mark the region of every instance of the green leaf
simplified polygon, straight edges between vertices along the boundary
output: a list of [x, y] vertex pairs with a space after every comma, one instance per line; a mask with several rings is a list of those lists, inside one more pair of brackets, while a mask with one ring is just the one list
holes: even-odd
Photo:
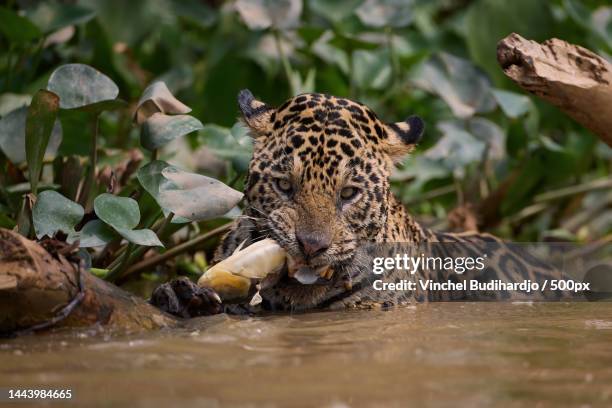
[[212, 178], [193, 173], [186, 172], [174, 166], [168, 166], [162, 170], [162, 181], [159, 186], [159, 195], [158, 199], [161, 207], [169, 209], [175, 214], [193, 221], [197, 221], [220, 217], [232, 209], [242, 198], [243, 194]]
[[378, 28], [385, 27], [390, 27], [399, 28], [408, 26], [412, 21], [412, 12], [413, 6], [411, 0], [366, 0], [356, 11], [357, 17], [367, 26]]
[[353, 53], [353, 75], [356, 85], [363, 90], [374, 89], [382, 89], [387, 86], [391, 78], [392, 69], [389, 60], [389, 56], [387, 51], [372, 51], [358, 50]]
[[147, 119], [142, 126], [140, 141], [143, 147], [152, 150], [160, 148], [176, 138], [183, 136], [203, 128], [202, 123], [194, 117], [187, 115], [179, 115], [171, 116], [160, 113], [156, 113]]
[[129, 229], [117, 228], [116, 231], [124, 238], [128, 241], [139, 245], [146, 246], [158, 246], [162, 247], [164, 246], [157, 236], [152, 230], [148, 229], [133, 230]]
[[84, 210], [82, 206], [66, 198], [62, 195], [52, 190], [47, 190], [40, 193], [33, 208], [32, 215], [36, 237], [40, 239], [45, 236], [53, 237], [59, 230], [69, 235], [75, 233], [74, 227], [82, 220], [84, 214]]
[[410, 179], [414, 180], [411, 182], [422, 185], [430, 180], [437, 179], [441, 179], [449, 177], [450, 173], [449, 169], [437, 160], [431, 159], [423, 155], [413, 156], [411, 155], [405, 159], [402, 169], [394, 171], [391, 177], [391, 181], [404, 181]]
[[0, 212], [0, 228], [11, 229], [13, 229], [16, 225], [16, 221], [11, 218], [6, 214], [4, 212]]
[[127, 197], [120, 197], [105, 193], [98, 196], [94, 201], [94, 210], [97, 216], [103, 221], [110, 226], [124, 238], [130, 242], [146, 246], [163, 246], [153, 231], [148, 229], [134, 230], [140, 221], [140, 211], [137, 202], [131, 198]]
[[[113, 100], [118, 96], [119, 90], [116, 84], [108, 77], [90, 66], [82, 64], [68, 64], [61, 66], [52, 73], [48, 82], [47, 89], [57, 94], [60, 98], [60, 108], [65, 109], [78, 109], [104, 101]], [[105, 107], [103, 104], [99, 107]]]
[[224, 215], [234, 207], [242, 197], [242, 193], [232, 189], [219, 181], [212, 178], [193, 173], [189, 173], [162, 161], [153, 161], [139, 170], [137, 177], [143, 188], [153, 196], [165, 213], [172, 212], [181, 218], [183, 222], [201, 220], [219, 217]]
[[240, 122], [238, 122], [230, 129], [216, 125], [208, 124], [203, 129], [198, 135], [201, 143], [205, 144], [214, 155], [222, 159], [231, 161], [233, 167], [241, 172], [247, 171], [252, 154], [252, 139], [248, 134], [248, 129]]
[[298, 25], [302, 9], [302, 0], [239, 0], [234, 4], [236, 8], [246, 25], [252, 30], [264, 29], [272, 27], [281, 30], [294, 28]]
[[101, 246], [105, 245], [114, 239], [115, 235], [112, 229], [106, 225], [103, 221], [96, 219], [90, 221], [78, 232], [69, 236], [67, 240], [70, 243], [79, 240], [79, 247], [84, 248]]
[[493, 89], [492, 93], [505, 115], [511, 118], [516, 118], [524, 114], [530, 110], [531, 102], [527, 96], [499, 89]]
[[120, 42], [126, 43], [133, 49], [142, 46], [143, 39], [155, 31], [167, 33], [166, 28], [178, 26], [170, 5], [167, 0], [132, 1], [118, 0], [80, 0], [78, 3], [95, 10], [96, 14], [95, 22], [104, 30], [100, 33], [109, 39], [111, 45]]
[[[142, 186], [155, 200], [162, 209], [164, 216], [168, 216], [171, 211], [168, 209], [161, 206], [159, 198], [160, 194], [160, 185], [167, 183], [173, 183], [162, 176], [162, 171], [171, 165], [163, 161], [155, 160], [140, 168], [137, 173], [137, 178]], [[183, 217], [175, 216], [172, 219], [172, 223], [183, 223], [190, 222], [190, 220]]]
[[43, 158], [48, 145], [59, 110], [59, 99], [57, 95], [51, 92], [44, 90], [39, 90], [34, 96], [28, 110], [26, 122], [26, 157], [28, 165], [29, 178], [32, 192], [36, 195], [39, 178], [41, 174]]
[[487, 153], [486, 155], [487, 159], [496, 161], [504, 159], [506, 156], [506, 136], [504, 131], [495, 123], [485, 118], [479, 117], [471, 118], [467, 123], [471, 135], [472, 135], [485, 144]]
[[173, 0], [172, 3], [176, 15], [188, 20], [192, 21], [204, 28], [210, 28], [218, 21], [216, 9], [211, 6], [198, 0]]
[[413, 79], [416, 85], [425, 90], [439, 95], [449, 106], [456, 117], [463, 118], [471, 117], [476, 113], [490, 112], [496, 107], [496, 100], [492, 97], [490, 83], [487, 77], [470, 62], [447, 53], [441, 52], [423, 64], [418, 71]]
[[27, 18], [23, 17], [4, 7], [0, 7], [0, 31], [10, 42], [21, 43], [26, 43], [41, 37], [42, 34], [38, 28]]
[[[13, 164], [19, 164], [26, 161], [26, 122], [28, 111], [28, 107], [21, 107], [9, 113], [0, 119], [0, 148]], [[45, 154], [53, 157], [62, 141], [62, 127], [58, 118], [55, 122], [46, 150]]]
[[434, 146], [425, 152], [425, 157], [442, 163], [453, 172], [456, 177], [461, 178], [465, 177], [466, 166], [472, 163], [481, 161], [486, 147], [486, 144], [475, 137], [464, 129], [463, 125], [458, 121], [442, 121], [437, 126], [443, 135]]
[[67, 26], [82, 24], [92, 19], [95, 15], [95, 11], [75, 4], [63, 4], [55, 2], [39, 2], [37, 6], [27, 12], [27, 16], [45, 33], [49, 33]]
[[142, 124], [150, 117], [156, 113], [171, 114], [185, 114], [191, 112], [190, 108], [175, 98], [168, 88], [165, 82], [161, 81], [157, 81], [148, 86], [143, 93], [137, 105], [134, 115], [134, 119], [138, 124]]
[[120, 197], [108, 193], [104, 193], [96, 197], [94, 201], [94, 209], [97, 216], [103, 221], [114, 228], [132, 229], [136, 227], [140, 221], [140, 213], [138, 204], [134, 199], [127, 197]]
[[332, 22], [337, 23], [352, 15], [356, 7], [358, 7], [363, 0], [336, 0], [332, 1], [326, 0], [311, 0], [309, 3], [309, 8], [318, 15]]
[[342, 49], [334, 46], [331, 43], [335, 36], [331, 30], [326, 30], [312, 45], [312, 51], [320, 58], [327, 63], [337, 65], [344, 74], [349, 74], [349, 62], [347, 53]]

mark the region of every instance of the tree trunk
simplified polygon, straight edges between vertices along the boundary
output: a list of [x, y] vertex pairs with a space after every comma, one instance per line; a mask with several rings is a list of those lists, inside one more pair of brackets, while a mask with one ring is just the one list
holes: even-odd
[[53, 249], [47, 250], [37, 243], [7, 229], [0, 229], [0, 334], [9, 335], [46, 329], [53, 327], [77, 327], [99, 324], [122, 330], [132, 330], [155, 329], [174, 325], [178, 322], [172, 316], [165, 314], [142, 299], [132, 295], [115, 286], [92, 275], [80, 267], [78, 260]]
[[497, 48], [497, 59], [505, 74], [521, 87], [554, 105], [595, 134], [608, 145], [612, 146], [612, 65], [602, 57], [582, 47], [557, 39], [550, 39], [541, 44], [526, 39], [514, 33], [499, 41]]

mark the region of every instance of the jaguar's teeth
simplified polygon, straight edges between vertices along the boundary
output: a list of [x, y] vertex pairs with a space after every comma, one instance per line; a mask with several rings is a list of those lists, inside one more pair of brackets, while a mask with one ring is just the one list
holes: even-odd
[[343, 277], [344, 282], [344, 287], [346, 291], [351, 291], [353, 287], [352, 279], [350, 275], [349, 276], [348, 274]]
[[322, 277], [327, 280], [330, 280], [332, 277], [334, 272], [333, 269], [334, 268], [328, 267], [319, 275]]

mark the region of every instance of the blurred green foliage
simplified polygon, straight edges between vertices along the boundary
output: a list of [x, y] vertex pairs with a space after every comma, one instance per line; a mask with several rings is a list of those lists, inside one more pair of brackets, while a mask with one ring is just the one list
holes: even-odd
[[[522, 92], [504, 76], [496, 61], [496, 42], [512, 32], [537, 41], [555, 37], [584, 46], [608, 58], [612, 50], [612, 10], [605, 1], [553, 0], [303, 0], [150, 0], [145, 2], [110, 0], [43, 1], [18, 0], [0, 7], [0, 226], [14, 228], [23, 203], [21, 197], [30, 191], [23, 160], [24, 135], [11, 133], [10, 120], [25, 121], [25, 108], [39, 89], [45, 89], [50, 76], [61, 64], [86, 63], [109, 77], [119, 88], [119, 99], [129, 102], [130, 109], [114, 108], [99, 115], [98, 178], [126, 163], [139, 143], [139, 128], [132, 125], [132, 114], [145, 88], [154, 81], [163, 81], [177, 98], [191, 108], [191, 119], [171, 118], [179, 134], [192, 132], [184, 138], [177, 138], [159, 152], [161, 158], [182, 167], [209, 174], [240, 190], [250, 154], [250, 139], [238, 121], [236, 94], [245, 87], [267, 103], [277, 105], [296, 93], [314, 91], [352, 98], [368, 104], [386, 121], [398, 121], [414, 113], [427, 122], [426, 137], [417, 151], [403, 163], [393, 177], [393, 187], [412, 212], [427, 224], [442, 228], [460, 228], [474, 213], [481, 228], [512, 239], [535, 240], [552, 238], [584, 241], [602, 237], [612, 231], [612, 192], [605, 180], [610, 178], [612, 150], [554, 108]], [[86, 171], [87, 156], [91, 156], [90, 129], [91, 112], [61, 107], [50, 141], [38, 190], [54, 189], [73, 200], [76, 194], [70, 176]], [[150, 226], [159, 214], [153, 198], [149, 194], [139, 201], [143, 226]], [[123, 181], [119, 195], [129, 196], [138, 187], [134, 177]], [[212, 228], [209, 222], [192, 225], [192, 234]], [[80, 203], [91, 213], [91, 203]]]

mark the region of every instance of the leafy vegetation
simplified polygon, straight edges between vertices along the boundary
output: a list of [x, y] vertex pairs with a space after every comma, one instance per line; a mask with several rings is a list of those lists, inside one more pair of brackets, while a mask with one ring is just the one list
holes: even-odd
[[604, 1], [545, 0], [411, 0], [277, 0], [198, 1], [156, 0], [145, 2], [82, 0], [75, 2], [8, 2], [0, 11], [0, 225], [39, 239], [57, 238], [77, 245], [99, 275], [122, 283], [132, 278], [165, 279], [164, 273], [200, 273], [206, 266], [206, 252], [215, 245], [210, 239], [237, 213], [252, 142], [239, 122], [235, 96], [245, 87], [270, 104], [279, 104], [296, 93], [315, 91], [350, 97], [370, 105], [385, 121], [397, 121], [413, 113], [422, 116], [428, 125], [423, 145], [393, 174], [393, 187], [407, 206], [424, 223], [439, 228], [461, 229], [472, 224], [510, 239], [591, 241], [610, 234], [612, 228], [611, 149], [555, 109], [519, 91], [503, 74], [496, 61], [496, 42], [513, 31], [537, 41], [555, 37], [579, 44], [605, 56], [612, 51], [612, 9]]

